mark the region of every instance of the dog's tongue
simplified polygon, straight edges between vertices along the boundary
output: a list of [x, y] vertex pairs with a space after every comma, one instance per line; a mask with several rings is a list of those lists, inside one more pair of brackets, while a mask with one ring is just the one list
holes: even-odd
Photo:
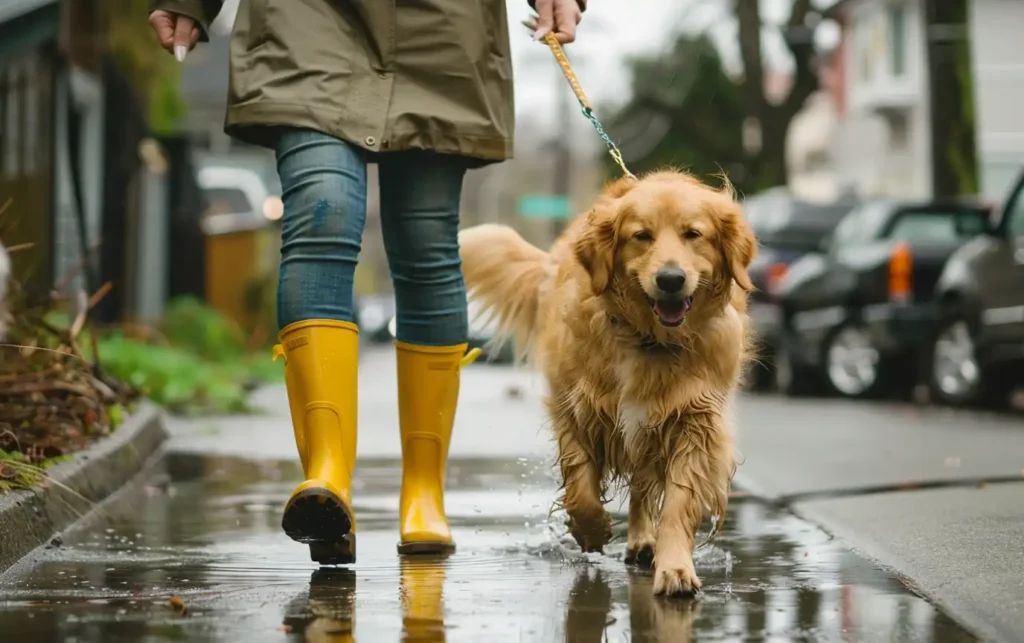
[[680, 302], [657, 302], [654, 307], [655, 313], [663, 323], [670, 324], [678, 324], [683, 320], [690, 307], [691, 300], [689, 298]]

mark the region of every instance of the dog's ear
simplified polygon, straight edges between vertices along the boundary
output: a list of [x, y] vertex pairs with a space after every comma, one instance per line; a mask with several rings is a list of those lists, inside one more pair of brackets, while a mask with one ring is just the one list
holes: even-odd
[[637, 183], [637, 179], [629, 176], [625, 176], [607, 183], [604, 188], [601, 196], [605, 198], [616, 199], [621, 197], [633, 189]]
[[617, 226], [616, 217], [602, 212], [595, 208], [588, 213], [585, 225], [574, 244], [574, 252], [577, 259], [590, 276], [592, 290], [595, 295], [602, 295], [609, 287], [614, 266], [614, 259], [617, 243]]
[[615, 201], [631, 191], [637, 184], [637, 179], [630, 177], [623, 177], [606, 184], [594, 208], [588, 213], [585, 226], [574, 244], [574, 252], [578, 261], [590, 275], [592, 288], [595, 295], [602, 295], [609, 287], [614, 267], [614, 258], [618, 243], [618, 231], [619, 223], [618, 208]]
[[729, 210], [720, 220], [719, 233], [725, 263], [731, 276], [742, 289], [749, 292], [754, 288], [747, 271], [747, 269], [757, 253], [757, 243], [755, 235], [738, 206]]

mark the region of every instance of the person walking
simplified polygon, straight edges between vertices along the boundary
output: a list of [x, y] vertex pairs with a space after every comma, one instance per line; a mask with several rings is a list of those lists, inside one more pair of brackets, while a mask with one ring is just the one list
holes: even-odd
[[[275, 151], [284, 207], [277, 305], [280, 343], [274, 353], [284, 358], [287, 391], [295, 439], [306, 480], [294, 490], [284, 509], [282, 527], [290, 538], [309, 545], [311, 559], [322, 564], [344, 564], [356, 561], [356, 520], [352, 510], [351, 481], [357, 445], [357, 329], [353, 313], [353, 281], [366, 215], [367, 163], [378, 163], [382, 230], [396, 300], [398, 405], [402, 458], [399, 553], [439, 555], [455, 551], [442, 497], [447, 459], [459, 391], [460, 369], [475, 357], [467, 354], [467, 300], [457, 238], [463, 176], [470, 169], [512, 157], [514, 114], [509, 32], [504, 0], [239, 0], [231, 41], [226, 134]], [[209, 26], [221, 10], [222, 0], [151, 0], [149, 21], [161, 45], [181, 62], [196, 44], [208, 40]], [[562, 43], [572, 42], [587, 0], [530, 0], [537, 14], [535, 40], [552, 31]]]

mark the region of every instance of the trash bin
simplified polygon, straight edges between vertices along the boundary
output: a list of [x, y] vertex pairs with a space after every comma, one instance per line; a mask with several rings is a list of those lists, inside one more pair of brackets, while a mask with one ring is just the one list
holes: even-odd
[[245, 329], [252, 329], [258, 322], [259, 311], [250, 310], [246, 302], [246, 293], [253, 284], [267, 276], [274, 268], [271, 264], [271, 246], [277, 230], [272, 221], [246, 213], [209, 214], [202, 223], [206, 237], [205, 250], [206, 269], [205, 298], [208, 305], [233, 320]]

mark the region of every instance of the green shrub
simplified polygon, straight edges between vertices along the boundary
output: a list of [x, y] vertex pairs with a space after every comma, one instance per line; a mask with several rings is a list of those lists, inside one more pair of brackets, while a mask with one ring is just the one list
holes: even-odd
[[241, 361], [218, 363], [202, 359], [199, 355], [182, 348], [138, 342], [118, 334], [100, 339], [99, 346], [102, 366], [111, 374], [130, 383], [155, 402], [179, 413], [225, 413], [248, 412], [245, 369]]
[[239, 360], [245, 352], [245, 335], [240, 327], [221, 313], [192, 297], [180, 297], [168, 303], [161, 328], [169, 343], [174, 346], [186, 349], [206, 359], [218, 362]]

